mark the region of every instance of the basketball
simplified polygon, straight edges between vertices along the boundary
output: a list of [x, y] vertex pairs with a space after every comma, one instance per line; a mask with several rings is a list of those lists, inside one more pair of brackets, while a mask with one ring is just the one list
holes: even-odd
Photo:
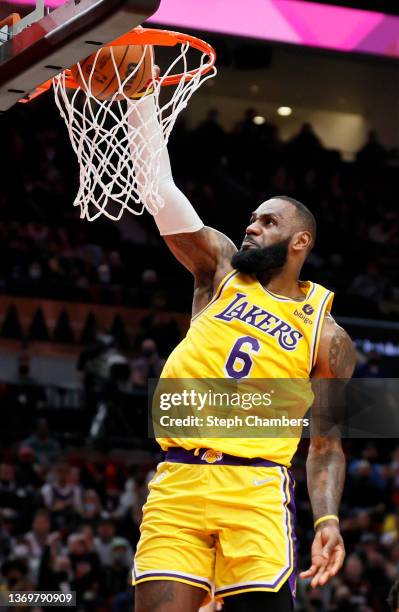
[[[119, 87], [119, 80], [123, 82], [131, 73], [131, 78], [125, 83], [124, 90], [125, 97], [133, 97], [137, 93], [144, 90], [146, 85], [151, 78], [152, 59], [151, 54], [151, 46], [125, 45], [121, 46], [108, 46], [101, 48], [100, 53], [95, 52], [80, 63], [83, 79], [77, 64], [71, 69], [72, 75], [80, 87], [85, 89], [85, 83], [88, 83], [91, 75], [91, 91], [94, 97], [100, 100], [106, 100], [112, 97]], [[114, 99], [119, 100], [123, 99], [123, 95], [119, 94]], [[119, 79], [116, 70], [119, 74]]]

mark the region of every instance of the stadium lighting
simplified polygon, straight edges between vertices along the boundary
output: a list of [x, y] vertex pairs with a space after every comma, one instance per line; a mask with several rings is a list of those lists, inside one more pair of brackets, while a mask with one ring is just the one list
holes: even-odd
[[291, 115], [292, 113], [293, 112], [291, 107], [287, 106], [282, 106], [277, 109], [277, 113], [281, 116], [286, 117]]
[[253, 123], [256, 125], [262, 125], [264, 124], [266, 120], [265, 117], [261, 116], [258, 115], [258, 116], [253, 117]]

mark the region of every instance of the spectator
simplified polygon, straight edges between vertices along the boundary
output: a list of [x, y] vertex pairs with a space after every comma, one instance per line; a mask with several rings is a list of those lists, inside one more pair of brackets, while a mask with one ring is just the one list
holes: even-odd
[[3, 512], [7, 510], [12, 513], [21, 511], [25, 495], [24, 491], [19, 489], [15, 477], [15, 466], [10, 463], [0, 463], [0, 507]]
[[[217, 170], [223, 158], [225, 151], [226, 140], [224, 130], [220, 124], [219, 119], [219, 114], [217, 109], [211, 109], [208, 113], [206, 118], [198, 127], [194, 132], [193, 136], [193, 140], [196, 144], [195, 153], [198, 163], [206, 174], [213, 173]], [[209, 142], [212, 142], [212, 147], [209, 149]]]
[[89, 489], [84, 492], [83, 498], [82, 511], [82, 517], [86, 524], [90, 524], [95, 525], [99, 518], [101, 514], [102, 510], [102, 506], [100, 498], [96, 491], [92, 489]]
[[33, 587], [32, 583], [28, 580], [28, 568], [24, 560], [9, 560], [3, 563], [1, 567], [1, 572], [5, 579], [5, 585], [2, 587], [9, 591], [31, 591]]
[[370, 510], [378, 506], [383, 500], [382, 496], [385, 486], [385, 482], [377, 466], [373, 466], [368, 460], [362, 459], [353, 461], [349, 465], [348, 470], [351, 475], [351, 480], [350, 489], [347, 494], [347, 498], [348, 502], [353, 509]]
[[27, 446], [20, 446], [18, 450], [16, 469], [16, 480], [19, 487], [30, 489], [35, 492], [43, 483], [41, 476], [40, 478], [39, 471], [35, 464], [35, 458], [33, 450]]
[[132, 381], [134, 386], [140, 388], [146, 387], [148, 379], [153, 378], [159, 378], [161, 371], [166, 360], [160, 358], [156, 344], [153, 339], [147, 338], [141, 342], [141, 355], [132, 361]]
[[357, 304], [364, 316], [375, 316], [376, 311], [380, 309], [383, 301], [386, 295], [387, 287], [386, 280], [381, 276], [379, 267], [376, 261], [369, 262], [365, 271], [355, 277], [350, 288], [350, 293], [358, 298]]
[[343, 574], [343, 580], [350, 590], [351, 594], [364, 598], [364, 603], [367, 603], [367, 598], [369, 593], [370, 587], [364, 576], [365, 567], [363, 562], [358, 555], [352, 554], [347, 557], [344, 567]]
[[154, 298], [152, 312], [141, 320], [140, 325], [142, 332], [142, 337], [147, 338], [152, 338], [155, 342], [158, 349], [159, 353], [162, 358], [167, 357], [171, 351], [177, 344], [180, 339], [180, 331], [176, 321], [168, 310], [165, 296], [159, 295]]
[[48, 545], [48, 538], [50, 534], [51, 524], [49, 513], [45, 510], [41, 509], [36, 512], [32, 524], [32, 529], [24, 535], [23, 541], [27, 544], [29, 551], [29, 559], [39, 560], [41, 557], [45, 546]]
[[320, 157], [323, 150], [320, 140], [314, 131], [310, 123], [304, 123], [296, 136], [294, 136], [288, 146], [290, 152], [297, 163], [306, 164], [307, 167], [311, 167], [315, 164], [320, 163]]
[[[30, 572], [34, 582], [36, 583], [39, 577], [41, 560], [47, 546], [49, 546], [51, 542], [51, 537], [50, 533], [51, 527], [50, 516], [46, 510], [41, 509], [36, 512], [33, 519], [31, 530], [24, 535], [22, 539], [23, 544], [26, 546], [26, 555], [28, 560]], [[57, 532], [56, 534], [52, 534], [53, 538], [58, 536]]]
[[128, 541], [124, 538], [119, 537], [115, 537], [116, 532], [115, 523], [111, 520], [107, 519], [103, 519], [97, 527], [97, 537], [94, 538], [95, 549], [101, 561], [101, 564], [105, 567], [109, 567], [112, 565], [114, 556], [113, 552], [115, 541], [124, 546], [129, 564], [131, 565], [133, 557], [132, 551]]
[[359, 378], [384, 378], [387, 373], [385, 368], [382, 363], [381, 355], [375, 351], [371, 351], [367, 354], [365, 363], [359, 365], [356, 369], [355, 377]]
[[357, 162], [361, 163], [365, 165], [375, 165], [379, 166], [384, 162], [387, 157], [387, 151], [381, 143], [379, 142], [377, 132], [371, 129], [368, 134], [368, 138], [366, 143], [358, 152], [356, 158]]
[[58, 458], [60, 451], [60, 446], [57, 440], [50, 435], [47, 419], [41, 418], [37, 422], [35, 430], [33, 434], [23, 442], [23, 446], [31, 448], [38, 462], [43, 465], [48, 466], [52, 465]]
[[128, 587], [129, 576], [131, 572], [132, 562], [131, 551], [127, 542], [124, 538], [117, 537], [112, 540], [111, 547], [111, 564], [106, 567], [106, 574], [107, 594], [110, 595], [126, 592]]
[[100, 522], [97, 528], [97, 535], [94, 539], [95, 550], [99, 556], [102, 566], [110, 566], [112, 563], [112, 542], [115, 536], [116, 530], [113, 520], [104, 518]]
[[72, 524], [77, 524], [78, 516], [82, 509], [81, 492], [80, 488], [77, 484], [71, 483], [70, 479], [71, 469], [67, 463], [59, 463], [50, 474], [50, 481], [42, 487], [41, 491], [46, 508], [51, 512], [52, 518], [58, 528], [62, 528], [68, 524], [69, 528]]
[[85, 600], [95, 600], [100, 599], [100, 594], [103, 587], [103, 572], [98, 555], [95, 551], [90, 551], [84, 534], [71, 534], [68, 539], [68, 555], [70, 560], [73, 579], [71, 582], [72, 590], [76, 590], [78, 595], [77, 601], [78, 605]]

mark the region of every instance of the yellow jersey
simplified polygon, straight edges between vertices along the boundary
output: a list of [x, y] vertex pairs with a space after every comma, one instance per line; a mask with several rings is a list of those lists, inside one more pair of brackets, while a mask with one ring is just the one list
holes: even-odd
[[[187, 379], [201, 378], [206, 379], [229, 378], [238, 379], [308, 379], [316, 361], [322, 325], [325, 314], [330, 311], [334, 294], [320, 285], [307, 281], [299, 283], [305, 299], [300, 301], [272, 293], [253, 276], [233, 271], [224, 278], [210, 303], [192, 319], [191, 325], [186, 336], [170, 355], [164, 367], [161, 378]], [[237, 456], [249, 458], [259, 457], [288, 466], [298, 446], [300, 435], [287, 438], [201, 438], [157, 438], [164, 451], [175, 445], [189, 450], [197, 448], [207, 448]], [[301, 393], [293, 410], [295, 416], [304, 415], [313, 402], [313, 395], [309, 379], [306, 393]]]

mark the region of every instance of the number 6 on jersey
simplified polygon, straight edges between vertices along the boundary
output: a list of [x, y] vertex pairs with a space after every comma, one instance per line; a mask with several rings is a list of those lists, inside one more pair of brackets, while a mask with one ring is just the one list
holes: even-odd
[[226, 372], [229, 377], [237, 379], [243, 378], [248, 376], [253, 366], [253, 361], [250, 354], [259, 352], [261, 346], [258, 340], [250, 336], [243, 336], [236, 341], [233, 346], [228, 357], [225, 367]]

